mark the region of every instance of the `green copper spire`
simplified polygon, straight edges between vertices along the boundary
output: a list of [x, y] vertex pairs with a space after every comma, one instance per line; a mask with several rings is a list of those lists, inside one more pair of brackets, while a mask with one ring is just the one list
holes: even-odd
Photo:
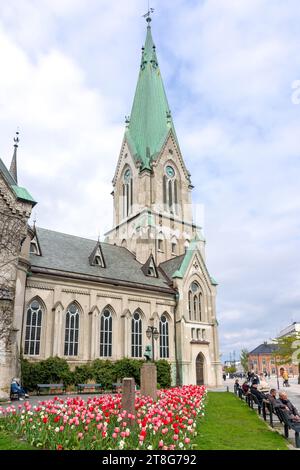
[[171, 128], [175, 137], [176, 135], [158, 63], [155, 46], [153, 41], [150, 24], [152, 18], [148, 17], [147, 20], [148, 25], [145, 45], [142, 51], [142, 56], [139, 75], [133, 105], [129, 122], [127, 126], [125, 134], [129, 145], [133, 153], [135, 160], [141, 162], [141, 169], [147, 168], [150, 169], [152, 160], [155, 160], [161, 150]]

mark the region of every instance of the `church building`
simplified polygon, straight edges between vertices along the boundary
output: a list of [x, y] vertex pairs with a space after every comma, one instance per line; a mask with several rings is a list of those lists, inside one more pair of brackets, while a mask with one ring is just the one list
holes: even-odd
[[9, 171], [0, 158], [0, 397], [7, 393], [11, 379], [18, 371], [20, 354], [32, 361], [38, 361], [55, 355], [64, 358], [74, 367], [99, 358], [114, 361], [125, 357], [143, 359], [146, 346], [151, 345], [149, 330], [155, 331], [154, 359], [165, 359], [172, 364], [172, 384], [204, 384], [215, 387], [221, 384], [221, 369], [216, 312], [216, 283], [210, 275], [205, 262], [205, 241], [200, 228], [193, 223], [191, 194], [193, 188], [190, 175], [181, 153], [159, 66], [151, 29], [151, 19], [148, 15], [146, 39], [142, 54], [138, 80], [131, 113], [126, 119], [126, 126], [113, 180], [113, 226], [103, 242], [83, 238], [29, 225], [28, 221], [35, 201], [28, 191], [18, 185], [17, 165], [18, 133], [15, 139], [13, 159]]

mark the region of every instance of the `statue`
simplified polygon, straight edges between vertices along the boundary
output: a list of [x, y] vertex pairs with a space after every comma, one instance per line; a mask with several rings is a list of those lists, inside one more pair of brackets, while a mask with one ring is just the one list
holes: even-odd
[[145, 350], [144, 356], [147, 362], [151, 361], [152, 359], [152, 350], [151, 345], [146, 345]]

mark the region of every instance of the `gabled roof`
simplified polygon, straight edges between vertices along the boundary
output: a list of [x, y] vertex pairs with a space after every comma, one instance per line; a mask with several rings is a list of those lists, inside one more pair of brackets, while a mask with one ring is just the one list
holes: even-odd
[[[141, 269], [145, 276], [156, 277], [158, 277], [158, 274], [156, 265], [152, 254], [151, 254], [146, 262], [142, 267]], [[149, 273], [152, 268], [154, 274], [151, 274]]]
[[274, 344], [271, 344], [263, 343], [250, 352], [249, 351], [249, 355], [269, 354], [271, 354], [278, 349], [278, 345]]
[[185, 256], [185, 254], [178, 256], [166, 261], [161, 263], [159, 266], [169, 279], [172, 280], [173, 275], [180, 267]]
[[91, 240], [36, 227], [38, 238], [42, 253], [42, 256], [30, 255], [31, 267], [32, 272], [38, 272], [39, 269], [59, 272], [63, 275], [74, 274], [88, 276], [99, 282], [103, 279], [110, 281], [118, 280], [134, 284], [163, 288], [171, 294], [174, 294], [163, 275], [158, 272], [158, 278], [145, 276], [142, 270], [142, 264], [137, 261], [132, 253], [125, 248], [105, 243], [100, 243], [101, 248], [105, 262], [105, 268], [99, 269], [99, 266], [91, 266], [89, 258], [95, 247], [95, 240]]
[[155, 46], [152, 37], [150, 23], [148, 23], [146, 40], [143, 50], [138, 80], [129, 123], [125, 132], [125, 139], [126, 139], [136, 162], [141, 162], [141, 169], [150, 169], [152, 160], [157, 158], [171, 130], [176, 140], [177, 140], [176, 134], [158, 63]]
[[[163, 262], [159, 266], [170, 280], [177, 278], [184, 278], [186, 271], [195, 252], [195, 250], [198, 250], [197, 245], [200, 240], [203, 241], [205, 240], [202, 237], [197, 235], [194, 240], [191, 241], [190, 245], [185, 254], [176, 257], [170, 260]], [[204, 261], [201, 256], [201, 253], [199, 253], [211, 284], [215, 286], [218, 285], [214, 278], [209, 275], [206, 265]]]
[[91, 266], [95, 266], [97, 264], [96, 262], [96, 258], [97, 254], [100, 258], [101, 260], [101, 267], [105, 268], [105, 262], [102, 251], [100, 242], [98, 241], [94, 249], [90, 255], [89, 258], [89, 262]]

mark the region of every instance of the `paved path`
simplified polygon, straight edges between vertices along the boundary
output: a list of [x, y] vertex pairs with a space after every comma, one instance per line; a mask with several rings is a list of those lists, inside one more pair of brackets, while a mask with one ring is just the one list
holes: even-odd
[[[287, 393], [289, 399], [300, 412], [300, 383], [299, 385], [297, 377], [289, 379], [290, 387], [283, 387], [283, 382], [281, 378], [279, 378], [279, 390]], [[229, 391], [233, 391], [235, 379], [228, 379], [222, 383], [224, 384], [223, 389], [225, 391], [228, 385]], [[267, 380], [270, 386], [270, 388], [274, 388], [278, 391], [277, 378], [275, 377], [271, 377], [270, 380]], [[245, 379], [239, 379], [239, 383], [242, 384]]]

